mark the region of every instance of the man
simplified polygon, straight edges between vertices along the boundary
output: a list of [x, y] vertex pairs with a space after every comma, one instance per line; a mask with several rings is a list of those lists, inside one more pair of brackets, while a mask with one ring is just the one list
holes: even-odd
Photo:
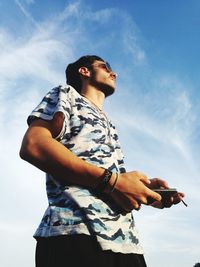
[[158, 178], [150, 179], [142, 173], [137, 171], [126, 172], [117, 133], [115, 128], [102, 109], [104, 99], [115, 92], [116, 73], [111, 68], [109, 64], [99, 57], [95, 56], [84, 56], [66, 68], [67, 86], [59, 86], [51, 90], [34, 110], [28, 118], [29, 127], [23, 139], [20, 156], [25, 160], [47, 173], [46, 182], [49, 205], [34, 236], [37, 240], [36, 257], [36, 267], [85, 266], [128, 267], [135, 266], [146, 266], [142, 248], [140, 244], [131, 211], [134, 209], [138, 210], [141, 204], [148, 204], [149, 199], [153, 200], [152, 205], [158, 207], [170, 206], [179, 202], [184, 195], [179, 193], [165, 203], [161, 201], [161, 196], [150, 189], [168, 186], [166, 182]]

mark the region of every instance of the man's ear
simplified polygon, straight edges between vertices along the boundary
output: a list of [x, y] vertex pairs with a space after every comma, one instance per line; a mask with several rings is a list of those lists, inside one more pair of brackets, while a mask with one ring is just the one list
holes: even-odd
[[87, 67], [80, 67], [79, 70], [78, 70], [81, 75], [85, 77], [90, 77], [90, 72]]

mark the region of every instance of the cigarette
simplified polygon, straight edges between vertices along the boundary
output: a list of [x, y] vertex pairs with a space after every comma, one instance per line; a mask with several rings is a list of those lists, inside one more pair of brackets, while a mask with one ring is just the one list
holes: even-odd
[[183, 204], [187, 207], [188, 205], [183, 201], [185, 200], [181, 200]]

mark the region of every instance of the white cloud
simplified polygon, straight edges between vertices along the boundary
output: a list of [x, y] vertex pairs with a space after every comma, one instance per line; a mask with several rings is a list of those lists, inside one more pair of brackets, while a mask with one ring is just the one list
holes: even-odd
[[[15, 2], [18, 7], [24, 16], [35, 26], [39, 29], [40, 27], [38, 23], [33, 18], [31, 15], [20, 1], [21, 0], [15, 0]], [[32, 0], [26, 0], [26, 3], [29, 4], [31, 4], [35, 2]]]
[[135, 40], [135, 34], [129, 33], [131, 32], [126, 32], [123, 37], [124, 37], [123, 42], [124, 40], [124, 46], [125, 46], [128, 53], [130, 53], [131, 56], [132, 54], [132, 59], [133, 64], [137, 63], [140, 64], [144, 64], [146, 60], [146, 54], [144, 50], [139, 46], [137, 40]]
[[35, 2], [35, 0], [25, 0], [27, 4], [34, 4]]
[[[57, 82], [60, 75], [56, 73], [55, 69], [57, 65], [56, 59], [60, 58], [65, 55], [66, 56], [70, 53], [67, 49], [62, 42], [50, 38], [48, 39], [38, 39], [34, 37], [28, 40], [24, 40], [20, 43], [18, 43], [10, 37], [4, 37], [4, 46], [10, 46], [10, 48], [3, 52], [0, 56], [1, 61], [0, 64], [0, 73], [2, 78], [8, 80], [13, 79], [17, 79], [29, 76], [30, 77], [34, 77], [38, 79], [48, 80], [50, 76], [53, 83]], [[7, 44], [13, 43], [13, 46]]]
[[71, 3], [65, 7], [64, 11], [63, 11], [58, 14], [56, 14], [56, 18], [54, 22], [56, 23], [56, 21], [60, 23], [61, 22], [66, 20], [70, 17], [77, 17], [78, 15], [78, 18], [80, 13], [81, 7], [81, 1], [75, 1]]
[[126, 53], [129, 55], [129, 59], [132, 65], [139, 64], [139, 65], [144, 64], [146, 64], [147, 59], [145, 50], [143, 49], [141, 44], [142, 40], [141, 32], [135, 23], [132, 19], [129, 14], [127, 14], [121, 13], [120, 20], [123, 21], [123, 37], [122, 35], [123, 41], [123, 45], [125, 49], [124, 53]]
[[107, 8], [94, 12], [92, 10], [88, 10], [84, 15], [84, 18], [90, 21], [92, 21], [97, 22], [101, 24], [105, 24], [109, 23], [109, 21], [113, 16], [115, 13], [115, 9], [110, 8]]
[[[20, 228], [10, 231], [18, 238], [22, 235], [28, 239], [27, 235], [31, 236], [41, 217], [46, 205], [43, 174], [19, 159], [18, 152], [22, 136], [26, 128], [26, 117], [50, 87], [65, 79], [63, 66], [81, 54], [90, 50], [109, 56], [118, 67], [121, 75], [119, 92], [112, 98], [116, 100], [112, 107], [108, 105], [108, 110], [119, 127], [121, 139], [127, 149], [126, 157], [130, 168], [134, 167], [143, 169], [151, 175], [162, 175], [169, 178], [171, 184], [179, 188], [187, 190], [186, 198], [189, 202], [188, 210], [181, 206], [163, 213], [146, 208], [136, 215], [136, 220], [143, 237], [147, 253], [152, 252], [155, 256], [161, 251], [164, 255], [164, 250], [170, 252], [185, 253], [199, 255], [199, 250], [194, 248], [198, 241], [198, 235], [191, 234], [190, 223], [193, 223], [194, 231], [198, 231], [198, 222], [192, 222], [198, 209], [199, 197], [198, 189], [199, 183], [199, 167], [198, 160], [194, 158], [191, 146], [193, 135], [199, 122], [197, 110], [193, 108], [193, 104], [190, 94], [190, 87], [186, 86], [182, 80], [169, 74], [158, 73], [145, 81], [145, 77], [152, 72], [151, 67], [147, 65], [148, 55], [142, 45], [142, 35], [130, 16], [114, 8], [94, 11], [84, 6], [84, 1], [75, 1], [68, 5], [64, 11], [38, 24], [20, 0], [15, 1], [25, 18], [33, 23], [29, 33], [18, 37], [4, 29], [0, 29], [0, 73], [1, 77], [0, 86], [0, 137], [2, 141], [0, 158], [3, 167], [1, 172], [4, 178], [2, 184], [4, 197], [10, 191], [12, 196], [8, 201], [7, 205], [11, 211], [14, 203], [21, 212], [20, 217], [17, 209], [13, 220]], [[0, 229], [7, 233], [12, 227], [12, 223], [7, 223], [9, 210], [5, 209], [2, 213], [6, 216], [0, 225]], [[174, 238], [172, 234], [167, 244], [160, 237], [166, 237], [165, 230], [170, 235], [173, 225], [177, 231]], [[181, 241], [188, 239], [186, 233], [190, 233], [191, 249]], [[19, 224], [27, 230], [25, 234]], [[35, 1], [27, 0], [28, 5]], [[171, 242], [175, 242], [173, 246], [167, 245]], [[94, 30], [98, 31], [98, 35], [94, 35]], [[185, 216], [191, 218], [186, 221]], [[116, 27], [120, 20], [120, 26]], [[24, 205], [24, 199], [28, 204]], [[22, 224], [25, 219], [26, 223]], [[160, 245], [156, 246], [155, 242]]]

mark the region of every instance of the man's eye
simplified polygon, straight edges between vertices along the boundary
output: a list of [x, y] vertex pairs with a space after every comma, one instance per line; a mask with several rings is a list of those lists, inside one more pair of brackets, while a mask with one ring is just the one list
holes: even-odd
[[102, 64], [101, 68], [109, 72], [110, 71], [106, 65], [104, 64]]

